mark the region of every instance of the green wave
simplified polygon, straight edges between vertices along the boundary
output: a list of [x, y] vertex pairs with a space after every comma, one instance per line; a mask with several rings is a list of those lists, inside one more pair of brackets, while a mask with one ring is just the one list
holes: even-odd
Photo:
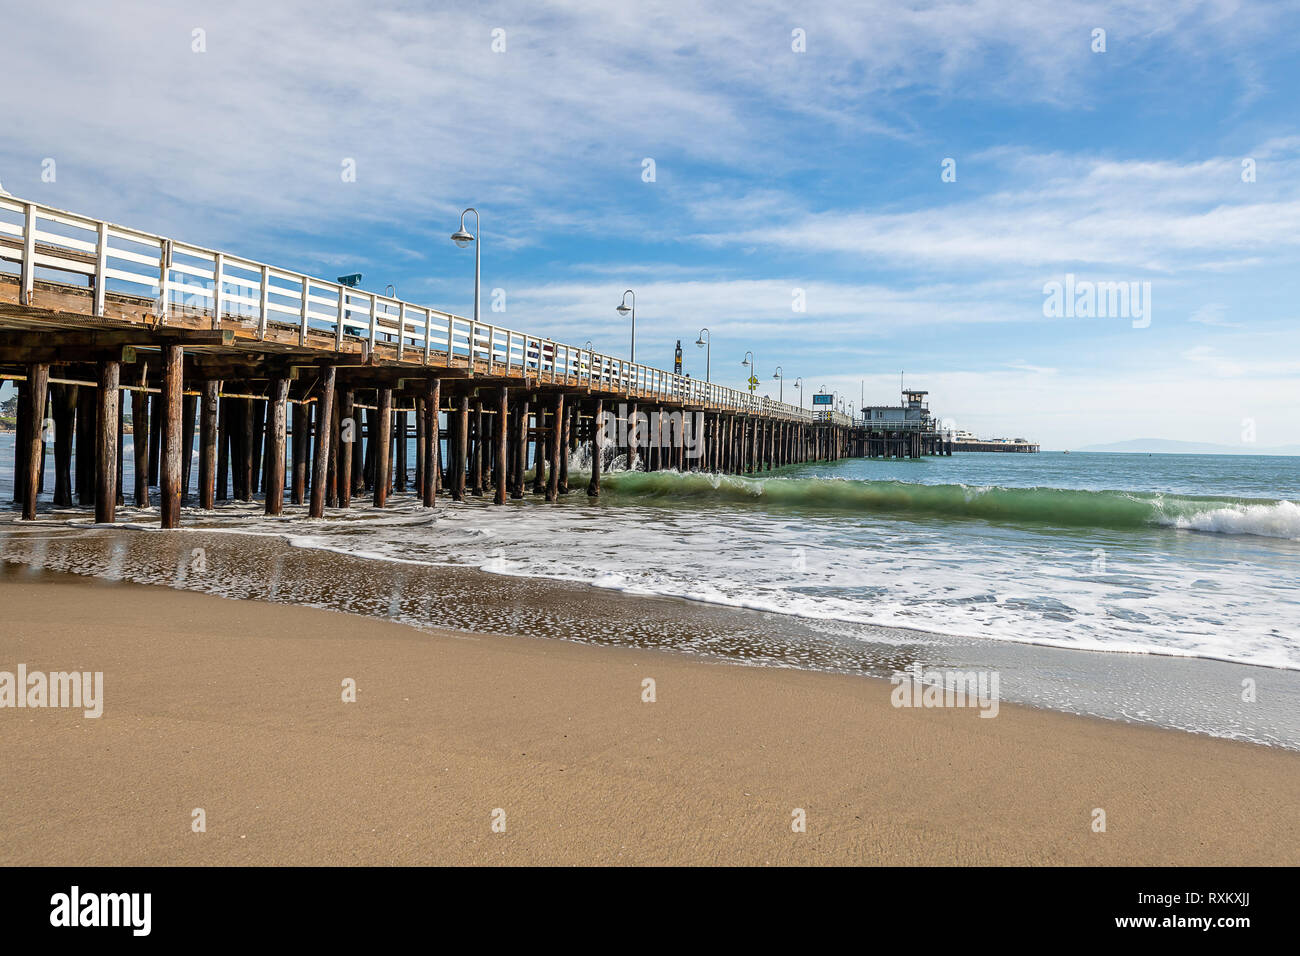
[[803, 478], [776, 477], [755, 479], [729, 475], [665, 472], [612, 472], [602, 477], [603, 492], [619, 498], [768, 505], [807, 509], [968, 518], [994, 521], [1123, 529], [1162, 525], [1189, 527], [1206, 526], [1198, 530], [1219, 530], [1203, 521], [1207, 516], [1259, 513], [1262, 518], [1280, 518], [1279, 508], [1296, 508], [1291, 503], [1260, 499], [1185, 496], [1108, 490], [1078, 490], [1043, 487], [977, 487], [958, 484], [926, 484], [813, 477]]

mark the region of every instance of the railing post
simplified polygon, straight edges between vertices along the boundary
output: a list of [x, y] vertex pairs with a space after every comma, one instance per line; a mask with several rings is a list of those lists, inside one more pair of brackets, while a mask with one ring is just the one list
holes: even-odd
[[22, 276], [21, 280], [20, 303], [28, 306], [32, 305], [32, 299], [35, 264], [34, 260], [35, 254], [36, 218], [35, 205], [31, 203], [25, 203], [25, 219], [23, 243]]
[[335, 339], [336, 351], [341, 351], [342, 341], [343, 343], [345, 310], [347, 293], [347, 288], [342, 285], [338, 285], [339, 293]]
[[260, 291], [258, 335], [260, 339], [264, 339], [266, 335], [268, 322], [269, 270], [264, 264], [261, 268], [260, 283]]
[[94, 305], [94, 315], [98, 317], [105, 316], [105, 288], [107, 263], [108, 233], [107, 223], [100, 221], [98, 225], [97, 236], [95, 286]]
[[[431, 348], [431, 320], [432, 310], [425, 307], [424, 338], [424, 363], [426, 366], [429, 362]], [[426, 468], [430, 466], [426, 459]]]
[[172, 247], [171, 240], [161, 239], [160, 243], [159, 278], [159, 301], [158, 312], [164, 325], [170, 314], [170, 269], [172, 254]]
[[212, 328], [215, 330], [220, 328], [222, 309], [224, 278], [224, 255], [220, 253], [214, 253], [213, 274], [214, 278], [213, 293], [213, 319]]
[[305, 341], [308, 328], [310, 287], [310, 281], [308, 277], [303, 276], [301, 282], [300, 328], [299, 345], [305, 345]]
[[377, 296], [373, 293], [369, 295], [369, 334], [370, 350], [373, 353], [377, 337]]
[[399, 360], [403, 359], [404, 349], [404, 343], [406, 328], [406, 305], [404, 301], [399, 304], [399, 326], [397, 350]]

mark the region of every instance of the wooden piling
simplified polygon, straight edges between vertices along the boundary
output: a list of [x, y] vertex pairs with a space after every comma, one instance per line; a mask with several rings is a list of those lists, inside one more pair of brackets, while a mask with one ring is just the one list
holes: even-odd
[[309, 406], [301, 402], [292, 405], [292, 443], [291, 454], [292, 458], [291, 489], [290, 499], [293, 504], [300, 505], [305, 503], [307, 462], [307, 439]]
[[15, 456], [24, 458], [25, 466], [23, 478], [23, 520], [35, 520], [38, 496], [40, 487], [44, 444], [43, 421], [48, 389], [49, 365], [45, 363], [34, 363], [27, 367], [28, 382], [24, 436], [25, 440], [25, 455]]
[[96, 391], [87, 386], [79, 388], [75, 433], [76, 452], [75, 457], [75, 480], [78, 503], [84, 506], [94, 505], [96, 467]]
[[434, 507], [436, 503], [440, 454], [439, 417], [440, 405], [440, 380], [431, 376], [426, 383], [425, 410], [425, 437], [426, 447], [425, 456], [426, 462], [422, 494], [424, 507]]
[[99, 380], [96, 395], [96, 432], [97, 436], [96, 471], [95, 519], [97, 524], [110, 524], [114, 522], [117, 497], [118, 422], [120, 411], [120, 394], [118, 390], [120, 375], [120, 361], [104, 360], [99, 363]]
[[378, 408], [376, 412], [377, 426], [375, 467], [376, 475], [374, 484], [373, 501], [376, 507], [386, 507], [390, 488], [389, 474], [392, 433], [392, 390], [388, 387], [382, 387], [377, 390], [377, 400]]
[[509, 412], [508, 389], [501, 386], [498, 390], [498, 405], [496, 417], [496, 442], [495, 505], [505, 505], [508, 495], [507, 485], [508, 467], [508, 456], [507, 452]]
[[465, 392], [457, 397], [455, 429], [456, 427], [454, 456], [448, 449], [452, 460], [449, 464], [453, 471], [450, 481], [453, 500], [464, 501], [466, 492], [469, 443], [469, 396]]
[[532, 485], [532, 494], [543, 494], [546, 487], [546, 443], [544, 439], [544, 410], [542, 397], [538, 395], [537, 405], [534, 417], [535, 421], [532, 437], [534, 445], [534, 479]]
[[[220, 382], [213, 380], [203, 380], [201, 393], [199, 437], [200, 449], [198, 487], [200, 508], [211, 511], [215, 506], [215, 492], [217, 453], [217, 419], [218, 415]], [[137, 495], [140, 488], [137, 483]]]
[[603, 399], [596, 398], [593, 416], [591, 446], [591, 468], [587, 494], [591, 497], [598, 497], [600, 493], [600, 483], [603, 453]]
[[396, 412], [395, 445], [396, 449], [394, 472], [394, 491], [404, 493], [407, 489], [408, 455], [408, 412], [404, 409]]
[[329, 453], [328, 441], [323, 439], [331, 416], [335, 389], [336, 369], [334, 365], [326, 365], [321, 368], [316, 407], [317, 435], [312, 473], [310, 496], [309, 517], [320, 518], [324, 516], [325, 508], [326, 483]]
[[149, 453], [149, 462], [148, 479], [151, 486], [158, 487], [160, 480], [160, 464], [163, 453], [162, 440], [162, 431], [165, 415], [163, 409], [165, 403], [162, 394], [154, 394], [150, 396], [151, 412], [149, 419], [150, 432], [148, 445]]
[[[218, 443], [217, 471], [215, 497], [219, 501], [226, 501], [230, 499], [229, 486], [231, 435], [230, 423], [231, 409], [231, 400], [227, 398], [219, 398]], [[156, 416], [158, 405], [154, 402], [154, 412]]]
[[[148, 393], [141, 388], [131, 392], [134, 486], [134, 505], [139, 508], [149, 507], [149, 499], [150, 418]], [[144, 381], [144, 373], [142, 372], [142, 385]]]
[[484, 420], [482, 400], [476, 397], [473, 406], [473, 414], [469, 422], [470, 440], [467, 446], [469, 450], [469, 489], [471, 494], [478, 496], [483, 495], [483, 481], [484, 435], [483, 424]]
[[350, 507], [353, 489], [354, 446], [356, 439], [355, 410], [355, 392], [351, 389], [343, 389], [338, 396], [340, 404], [338, 417], [339, 425], [339, 445], [337, 455], [337, 478], [336, 482], [339, 506], [345, 508]]
[[174, 529], [180, 526], [181, 500], [181, 460], [183, 388], [183, 353], [180, 345], [169, 344], [163, 346], [163, 362], [161, 443], [163, 452], [160, 458], [160, 488], [161, 526], [166, 529]]
[[528, 450], [530, 405], [528, 392], [523, 392], [515, 412], [516, 424], [514, 467], [511, 495], [512, 499], [522, 499], [524, 495], [524, 484]]
[[197, 396], [183, 395], [182, 402], [182, 476], [181, 480], [182, 496], [182, 501], [187, 502], [190, 498], [189, 490], [191, 482], [197, 400]]
[[290, 382], [286, 375], [271, 379], [270, 387], [269, 414], [267, 433], [267, 461], [268, 467], [267, 480], [264, 488], [265, 502], [265, 514], [278, 515], [282, 513], [284, 493], [287, 428], [287, 404]]
[[549, 471], [546, 489], [545, 500], [552, 503], [558, 501], [559, 491], [559, 473], [561, 456], [563, 452], [562, 443], [562, 421], [564, 413], [564, 392], [556, 392], [553, 401], [553, 419], [549, 437]]
[[65, 507], [73, 504], [71, 472], [77, 393], [78, 385], [50, 385], [51, 405], [54, 430], [54, 447], [55, 477], [53, 497], [53, 505]]
[[559, 444], [558, 473], [557, 490], [558, 494], [565, 495], [569, 494], [568, 476], [570, 453], [571, 415], [572, 405], [568, 408], [564, 408], [562, 396], [560, 407], [564, 411], [556, 415], [559, 426], [559, 433], [557, 437]]

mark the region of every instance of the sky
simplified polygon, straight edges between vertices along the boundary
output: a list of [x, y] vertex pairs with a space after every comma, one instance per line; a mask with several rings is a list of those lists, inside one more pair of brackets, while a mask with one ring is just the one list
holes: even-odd
[[[473, 254], [449, 241], [466, 205], [482, 212], [483, 317], [500, 325], [626, 356], [631, 323], [615, 311], [626, 288], [636, 290], [638, 360], [670, 369], [679, 338], [692, 376], [707, 374], [699, 330], [709, 328], [712, 380], [742, 388], [753, 353], [762, 392], [794, 402], [824, 388], [856, 406], [897, 402], [900, 383], [930, 391], [931, 408], [953, 427], [1064, 448], [1146, 437], [1268, 447], [1300, 442], [1300, 15], [1295, 3], [1189, 2], [637, 3], [134, 3], [17, 4], [3, 12], [9, 96], [0, 148], [0, 183], [10, 194], [329, 279], [361, 271], [363, 288], [464, 315], [472, 313]], [[1098, 310], [1050, 308], [1052, 288], [1121, 283], [1144, 308], [1137, 318], [1102, 293]]]

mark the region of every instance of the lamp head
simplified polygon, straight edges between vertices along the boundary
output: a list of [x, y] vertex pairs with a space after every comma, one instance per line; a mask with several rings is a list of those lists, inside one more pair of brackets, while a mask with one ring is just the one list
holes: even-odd
[[459, 246], [466, 247], [475, 241], [475, 236], [471, 235], [464, 228], [460, 228], [456, 233], [452, 234], [451, 239]]
[[628, 307], [625, 301], [616, 307], [616, 311], [622, 315], [627, 315], [631, 310], [629, 306]]

